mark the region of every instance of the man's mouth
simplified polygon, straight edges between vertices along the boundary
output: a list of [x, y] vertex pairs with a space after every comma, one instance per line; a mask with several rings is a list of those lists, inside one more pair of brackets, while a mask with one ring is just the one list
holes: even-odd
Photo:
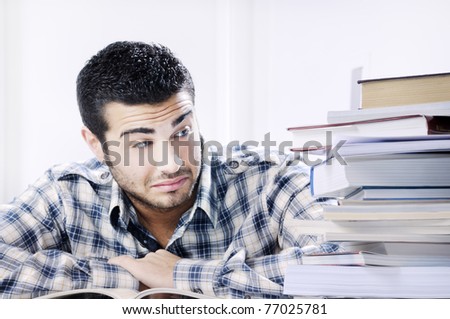
[[188, 177], [186, 176], [182, 176], [171, 179], [164, 180], [156, 184], [152, 185], [153, 188], [158, 190], [162, 192], [172, 192], [177, 190], [184, 186], [188, 179]]

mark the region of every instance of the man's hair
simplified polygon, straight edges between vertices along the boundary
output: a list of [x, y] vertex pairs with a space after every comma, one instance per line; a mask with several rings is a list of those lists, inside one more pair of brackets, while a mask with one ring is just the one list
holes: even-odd
[[113, 42], [100, 51], [89, 60], [80, 72], [77, 79], [77, 99], [82, 120], [84, 124], [103, 143], [105, 139], [105, 133], [108, 129], [108, 124], [104, 118], [104, 105], [111, 102], [118, 102], [128, 105], [145, 104], [143, 103], [154, 104], [164, 102], [175, 94], [184, 91], [190, 95], [194, 104], [195, 92], [193, 81], [187, 68], [173, 54], [168, 48], [159, 44], [148, 44], [140, 42]]

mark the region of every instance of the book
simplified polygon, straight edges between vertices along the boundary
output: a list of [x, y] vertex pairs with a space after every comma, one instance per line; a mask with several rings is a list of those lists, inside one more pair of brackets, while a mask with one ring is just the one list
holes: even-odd
[[401, 106], [392, 106], [380, 108], [361, 109], [353, 110], [341, 110], [335, 111], [331, 110], [327, 112], [327, 123], [333, 124], [338, 123], [353, 122], [357, 121], [372, 120], [380, 118], [392, 117], [396, 117], [419, 114], [429, 116], [450, 116], [450, 101], [446, 101], [444, 102], [440, 102], [416, 104]]
[[[450, 249], [448, 244], [438, 243], [408, 243], [388, 242], [383, 243], [377, 243], [377, 245], [363, 245], [361, 250], [366, 250], [375, 251], [372, 247], [377, 247], [379, 253], [382, 253], [390, 255], [409, 255], [432, 256], [443, 256], [450, 257]], [[354, 247], [350, 244], [345, 244], [349, 247]], [[353, 251], [357, 251], [355, 248]]]
[[301, 234], [320, 236], [323, 241], [346, 242], [410, 242], [433, 243], [450, 243], [450, 201], [416, 201], [405, 201], [401, 204], [397, 200], [395, 204], [376, 204], [372, 205], [365, 203], [346, 206], [323, 206], [323, 220], [300, 220], [292, 221], [292, 227], [296, 227]]
[[450, 152], [450, 134], [443, 134], [441, 135], [404, 136], [378, 137], [357, 137], [353, 136], [349, 137], [339, 137], [346, 141], [338, 149], [338, 153], [341, 157], [361, 155], [376, 155], [402, 153], [413, 153], [436, 152]]
[[363, 187], [450, 187], [450, 153], [442, 152], [440, 153], [413, 153], [358, 156], [353, 156], [345, 157], [343, 163], [341, 158], [337, 158], [333, 157], [326, 161], [311, 167], [311, 172], [310, 176], [311, 184], [311, 192], [314, 197], [337, 197], [345, 198], [359, 189]]
[[373, 242], [354, 242], [339, 242], [343, 252], [352, 253], [361, 251], [365, 251], [373, 253], [388, 255], [417, 256], [423, 257], [428, 256], [432, 257], [439, 256], [450, 257], [450, 253], [449, 244], [443, 243], [423, 243], [401, 242], [381, 242], [377, 241]]
[[450, 73], [440, 73], [436, 74], [429, 74], [406, 76], [371, 79], [359, 80], [358, 83], [361, 87], [361, 108], [363, 109], [399, 105], [403, 105], [435, 102], [450, 101]]
[[[302, 219], [290, 221], [291, 227], [295, 228], [297, 233], [301, 234], [317, 236], [323, 241], [338, 242], [410, 242], [433, 243], [450, 243], [450, 202], [427, 201], [427, 205], [422, 202], [414, 204], [406, 201], [402, 204], [397, 203], [389, 205], [378, 204], [372, 205], [363, 204], [346, 207], [336, 206], [323, 206], [323, 220], [312, 220]], [[430, 207], [441, 209], [448, 209], [447, 218], [435, 218], [434, 214], [429, 214]], [[351, 215], [344, 212], [351, 210], [357, 208], [356, 213]], [[327, 211], [335, 211], [335, 216], [331, 216]], [[411, 218], [411, 209], [417, 215]], [[341, 210], [345, 213], [340, 215]], [[355, 217], [358, 213], [360, 217]]]
[[64, 291], [54, 292], [35, 298], [36, 299], [215, 299], [218, 297], [201, 294], [189, 291], [172, 288], [152, 288], [141, 291], [140, 292], [132, 289], [118, 288], [87, 288], [83, 289], [76, 289]]
[[399, 242], [422, 243], [435, 243], [450, 244], [450, 233], [442, 234], [424, 234], [402, 233], [378, 233], [370, 232], [372, 233], [362, 232], [327, 232], [322, 237], [324, 241], [333, 242], [350, 242], [354, 241], [361, 242]]
[[442, 235], [450, 234], [450, 219], [440, 219], [402, 220], [392, 220], [339, 220], [335, 221], [329, 220], [299, 220], [291, 221], [291, 227], [295, 228], [299, 234], [318, 235], [326, 235], [329, 233], [353, 233], [376, 234], [444, 234]]
[[380, 202], [382, 203], [372, 205], [365, 202], [358, 204], [356, 203], [352, 205], [331, 205], [323, 206], [323, 219], [331, 221], [359, 221], [369, 221], [408, 220], [433, 220], [450, 219], [450, 202], [446, 201], [426, 202], [398, 202], [398, 204], [386, 203]]
[[292, 133], [293, 143], [293, 151], [301, 151], [305, 150], [326, 148], [339, 142], [341, 136], [382, 136], [386, 137], [395, 136], [412, 136], [434, 134], [450, 134], [450, 117], [442, 116], [437, 117], [420, 115], [407, 115], [407, 116], [380, 118], [369, 120], [318, 125], [291, 127], [287, 129]]
[[361, 201], [376, 201], [378, 202], [390, 200], [392, 205], [394, 201], [405, 201], [416, 200], [420, 201], [431, 200], [450, 200], [450, 187], [407, 187], [403, 188], [395, 187], [362, 187], [355, 192], [346, 197], [346, 198], [339, 201], [339, 205], [347, 205], [353, 202], [361, 204]]
[[450, 267], [450, 256], [437, 256], [415, 255], [393, 255], [377, 253], [369, 251], [357, 251], [353, 252], [343, 252], [321, 253], [306, 255], [302, 256], [302, 264], [307, 265], [331, 265], [376, 266], [387, 266], [391, 267], [396, 266], [412, 267], [427, 266], [443, 266]]
[[304, 297], [373, 298], [450, 298], [450, 266], [432, 266], [408, 267], [404, 266], [392, 267], [365, 266], [289, 265], [286, 270], [284, 285], [284, 294], [292, 296]]

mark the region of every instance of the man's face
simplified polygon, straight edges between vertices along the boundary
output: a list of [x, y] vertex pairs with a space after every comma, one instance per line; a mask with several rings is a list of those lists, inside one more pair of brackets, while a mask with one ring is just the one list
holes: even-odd
[[166, 101], [155, 105], [146, 104], [130, 106], [115, 102], [106, 105], [104, 115], [109, 127], [105, 135], [106, 141], [104, 145], [106, 159], [110, 161], [109, 165], [113, 177], [138, 209], [153, 209], [165, 211], [176, 209], [183, 209], [192, 202], [195, 195], [195, 188], [200, 172], [201, 154], [200, 135], [194, 112], [194, 108], [191, 98], [187, 93], [182, 92], [174, 95]]

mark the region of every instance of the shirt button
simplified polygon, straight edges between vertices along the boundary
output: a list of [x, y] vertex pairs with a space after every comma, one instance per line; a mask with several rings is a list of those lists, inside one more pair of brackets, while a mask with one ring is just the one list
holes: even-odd
[[239, 162], [237, 161], [233, 161], [235, 160], [229, 162], [229, 166], [233, 169], [235, 169], [239, 167]]
[[105, 179], [109, 177], [109, 173], [107, 172], [103, 172], [105, 173], [102, 173], [100, 177], [101, 179]]

